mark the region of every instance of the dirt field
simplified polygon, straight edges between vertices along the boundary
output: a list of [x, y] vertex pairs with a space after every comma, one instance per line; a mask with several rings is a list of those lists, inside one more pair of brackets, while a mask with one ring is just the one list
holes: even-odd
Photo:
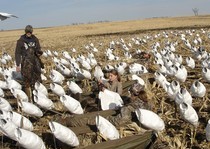
[[[130, 47], [130, 53], [134, 55], [137, 49], [144, 51], [150, 51], [155, 42], [160, 42], [160, 49], [164, 48], [167, 41], [172, 42], [177, 42], [176, 51], [175, 53], [183, 56], [183, 65], [186, 65], [185, 60], [187, 56], [193, 56], [193, 55], [180, 38], [181, 33], [185, 34], [189, 30], [194, 30], [191, 36], [186, 34], [186, 37], [191, 42], [195, 39], [197, 33], [202, 39], [202, 45], [209, 54], [210, 52], [210, 37], [207, 36], [210, 35], [210, 15], [204, 15], [206, 16], [201, 16], [166, 18], [158, 18], [121, 22], [111, 22], [91, 24], [84, 24], [80, 25], [45, 28], [34, 28], [34, 34], [40, 39], [40, 43], [43, 51], [49, 50], [58, 52], [67, 51], [75, 57], [81, 54], [87, 55], [89, 51], [84, 47], [93, 43], [99, 52], [95, 53], [96, 60], [104, 67], [108, 63], [114, 65], [121, 61], [125, 62], [129, 65], [135, 62], [142, 62], [137, 58], [128, 59], [124, 58], [117, 61], [107, 61], [105, 54], [106, 49], [108, 48], [111, 41], [120, 41], [120, 39], [124, 39], [125, 43], [132, 43], [132, 47]], [[196, 130], [195, 140], [192, 140], [193, 132], [193, 127], [182, 119], [178, 113], [175, 117], [175, 101], [171, 101], [162, 87], [154, 86], [154, 73], [157, 69], [154, 63], [154, 56], [150, 60], [143, 63], [149, 71], [148, 76], [142, 75], [150, 91], [152, 101], [155, 105], [154, 112], [158, 114], [164, 121], [166, 126], [164, 132], [159, 132], [159, 136], [157, 141], [155, 144], [155, 148], [160, 149], [165, 148], [174, 149], [181, 148], [179, 149], [190, 148], [197, 149], [202, 148], [206, 149], [210, 148], [210, 144], [205, 137], [205, 128], [210, 117], [210, 89], [209, 91], [210, 84], [203, 79], [201, 73], [201, 61], [197, 60], [195, 69], [191, 69], [187, 67], [188, 75], [187, 80], [180, 85], [189, 89], [194, 80], [200, 80], [207, 88], [206, 96], [203, 98], [193, 98], [193, 106], [198, 113], [199, 121], [199, 125]], [[23, 28], [22, 30], [0, 31], [0, 55], [7, 51], [14, 59], [14, 51], [17, 39], [24, 33]], [[41, 136], [45, 133], [50, 131], [47, 123], [55, 114], [47, 111], [41, 119], [37, 119], [31, 118], [34, 123], [35, 130], [34, 132]], [[44, 81], [44, 84], [49, 88], [49, 71], [53, 68], [55, 68], [51, 57], [46, 58], [42, 57], [42, 59], [45, 64], [46, 74], [48, 81]], [[15, 146], [11, 140], [7, 139], [1, 145], [4, 149], [11, 148], [19, 148]], [[132, 38], [144, 39], [148, 42], [138, 45], [133, 43]], [[114, 53], [120, 57], [124, 57], [124, 54], [120, 46], [117, 47]], [[9, 101], [14, 104], [14, 97], [12, 97], [10, 91], [6, 90], [6, 97]], [[51, 93], [50, 96], [53, 101], [59, 101], [58, 97]], [[122, 76], [123, 80], [127, 79], [128, 74], [126, 72], [126, 76]], [[175, 78], [170, 77], [166, 79], [170, 82]], [[52, 144], [53, 140], [50, 140], [52, 145], [47, 148], [55, 148]], [[201, 111], [199, 111], [204, 102], [206, 103]], [[72, 48], [76, 48], [76, 52], [71, 51]], [[167, 32], [168, 38], [164, 37]], [[160, 34], [156, 39], [154, 36]], [[201, 33], [204, 29], [205, 33]]]

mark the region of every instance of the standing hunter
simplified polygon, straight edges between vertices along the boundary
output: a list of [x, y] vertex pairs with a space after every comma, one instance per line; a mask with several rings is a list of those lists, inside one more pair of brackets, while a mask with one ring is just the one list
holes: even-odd
[[31, 25], [27, 25], [25, 28], [25, 34], [21, 36], [16, 45], [15, 53], [16, 71], [21, 73], [23, 77], [25, 92], [26, 93], [28, 97], [30, 102], [34, 102], [32, 100], [32, 89], [33, 89], [35, 84], [37, 81], [41, 82], [41, 68], [44, 68], [44, 66], [42, 62], [41, 61], [40, 57], [43, 53], [40, 46], [39, 39], [34, 35], [33, 34], [33, 28]]

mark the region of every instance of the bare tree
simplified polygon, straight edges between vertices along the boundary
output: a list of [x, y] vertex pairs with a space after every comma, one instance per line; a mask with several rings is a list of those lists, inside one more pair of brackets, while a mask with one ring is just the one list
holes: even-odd
[[196, 8], [191, 9], [193, 10], [195, 16], [198, 16], [198, 12], [199, 10], [200, 9]]

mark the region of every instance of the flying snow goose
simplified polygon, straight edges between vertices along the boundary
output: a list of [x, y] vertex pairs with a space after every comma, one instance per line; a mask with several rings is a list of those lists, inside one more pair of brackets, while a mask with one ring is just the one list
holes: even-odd
[[12, 14], [1, 12], [0, 13], [0, 20], [2, 21], [12, 17], [18, 18], [18, 17]]

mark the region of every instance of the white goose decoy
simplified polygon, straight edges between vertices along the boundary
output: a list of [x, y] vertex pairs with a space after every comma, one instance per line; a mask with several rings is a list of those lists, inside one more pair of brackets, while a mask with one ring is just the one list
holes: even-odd
[[1, 97], [0, 98], [0, 110], [8, 111], [12, 111], [12, 108], [9, 102], [5, 99]]
[[206, 135], [207, 142], [208, 140], [210, 143], [210, 121], [209, 119], [205, 129]]
[[20, 89], [11, 88], [10, 90], [13, 95], [16, 99], [19, 98], [19, 100], [23, 101], [28, 102], [29, 99], [25, 92]]
[[102, 110], [104, 110], [115, 109], [123, 106], [123, 104], [124, 104], [122, 99], [118, 93], [105, 89], [103, 90], [105, 91], [100, 91], [99, 94], [99, 98], [101, 102], [101, 106]]
[[41, 83], [40, 82], [36, 82], [34, 88], [35, 86], [35, 89], [41, 92], [48, 97], [48, 91], [46, 87]]
[[15, 131], [15, 134], [17, 142], [23, 147], [29, 149], [46, 149], [45, 145], [43, 141], [39, 136], [34, 133], [30, 131], [19, 128], [18, 127]]
[[59, 96], [61, 96], [65, 95], [65, 91], [62, 86], [59, 85], [55, 83], [50, 83], [50, 88], [52, 91], [54, 93]]
[[114, 69], [114, 67], [112, 65], [108, 64], [104, 67], [104, 70], [109, 72], [110, 71]]
[[4, 81], [0, 80], [0, 88], [3, 89], [8, 89], [8, 86], [6, 81]]
[[0, 20], [2, 21], [12, 17], [17, 18], [18, 18], [18, 17], [12, 14], [1, 12], [0, 13]]
[[16, 141], [15, 130], [18, 128], [12, 121], [4, 119], [5, 118], [0, 118], [0, 132], [1, 132], [6, 136], [10, 138], [11, 138], [11, 139]]
[[31, 131], [33, 131], [33, 125], [31, 121], [27, 118], [20, 114], [14, 111], [10, 111], [9, 114], [10, 112], [10, 116], [9, 118], [14, 124], [20, 128]]
[[50, 99], [46, 97], [42, 97], [34, 95], [33, 98], [34, 96], [34, 102], [41, 107], [47, 110], [53, 109], [54, 108], [54, 104], [53, 103]]
[[209, 84], [210, 82], [210, 69], [206, 68], [202, 68], [202, 76], [206, 82], [207, 81]]
[[198, 80], [196, 80], [196, 82], [195, 80], [191, 86], [190, 91], [192, 96], [195, 97], [204, 97], [206, 93], [206, 87], [202, 84], [204, 83], [202, 83]]
[[194, 59], [190, 57], [186, 57], [186, 65], [191, 68], [194, 69], [195, 67], [195, 63]]
[[188, 122], [194, 126], [198, 126], [199, 122], [198, 123], [198, 119], [199, 121], [198, 116], [195, 110], [192, 106], [188, 104], [183, 102], [183, 104], [182, 102], [179, 106], [180, 111], [180, 115], [182, 116], [184, 120]]
[[61, 102], [71, 113], [76, 114], [83, 114], [84, 112], [81, 106], [80, 102], [70, 96], [66, 95], [64, 95], [60, 97], [60, 100]]
[[22, 85], [18, 82], [17, 81], [12, 79], [13, 80], [6, 80], [6, 82], [9, 90], [10, 89], [12, 88], [19, 89], [21, 90], [22, 89]]
[[160, 64], [158, 64], [158, 71], [164, 75], [168, 74], [167, 73], [167, 69], [164, 65]]
[[2, 88], [0, 88], [0, 97], [4, 97], [5, 96], [4, 92]]
[[61, 73], [55, 70], [51, 70], [50, 76], [49, 76], [52, 81], [52, 82], [60, 84], [62, 84], [65, 78]]
[[141, 84], [143, 87], [145, 85], [145, 81], [141, 78], [135, 74], [132, 75], [132, 80], [137, 80], [139, 84]]
[[99, 80], [104, 77], [104, 74], [100, 66], [96, 66], [95, 69], [94, 74], [94, 78], [95, 76], [96, 80]]
[[175, 97], [175, 101], [177, 105], [178, 105], [184, 102], [185, 103], [190, 104], [188, 105], [192, 105], [192, 97], [190, 93], [188, 92], [186, 88], [180, 88], [180, 89], [177, 93]]
[[114, 140], [119, 139], [119, 133], [117, 129], [116, 130], [115, 126], [111, 124], [108, 120], [99, 115], [97, 116], [96, 117], [96, 125], [99, 131], [102, 135], [104, 138], [109, 138], [107, 139]]
[[167, 80], [165, 76], [163, 76], [160, 72], [156, 71], [154, 75], [155, 75], [155, 80], [159, 86], [160, 85], [166, 92], [167, 90], [167, 86], [171, 84], [167, 81]]
[[61, 141], [71, 146], [75, 147], [79, 145], [79, 141], [77, 137], [73, 131], [66, 127], [56, 122], [49, 122], [49, 125], [50, 129], [56, 138]]
[[136, 115], [140, 123], [145, 127], [149, 129], [151, 129], [157, 131], [161, 131], [165, 129], [165, 125], [163, 120], [155, 113], [149, 110], [143, 109], [138, 108], [138, 109], [135, 110]]
[[29, 115], [37, 117], [42, 117], [43, 116], [43, 112], [35, 105], [31, 103], [22, 101], [23, 102], [18, 102], [18, 103], [21, 108], [23, 112]]
[[82, 93], [83, 92], [81, 88], [78, 86], [80, 85], [78, 85], [73, 81], [68, 81], [67, 84], [70, 90], [73, 94]]
[[170, 98], [170, 99], [174, 100], [177, 93], [179, 92], [180, 88], [180, 83], [178, 81], [174, 80], [170, 83], [170, 84], [167, 89], [167, 93]]
[[174, 65], [174, 77], [181, 82], [185, 82], [187, 78], [187, 73], [186, 75], [187, 71], [183, 69], [186, 69], [183, 67]]

